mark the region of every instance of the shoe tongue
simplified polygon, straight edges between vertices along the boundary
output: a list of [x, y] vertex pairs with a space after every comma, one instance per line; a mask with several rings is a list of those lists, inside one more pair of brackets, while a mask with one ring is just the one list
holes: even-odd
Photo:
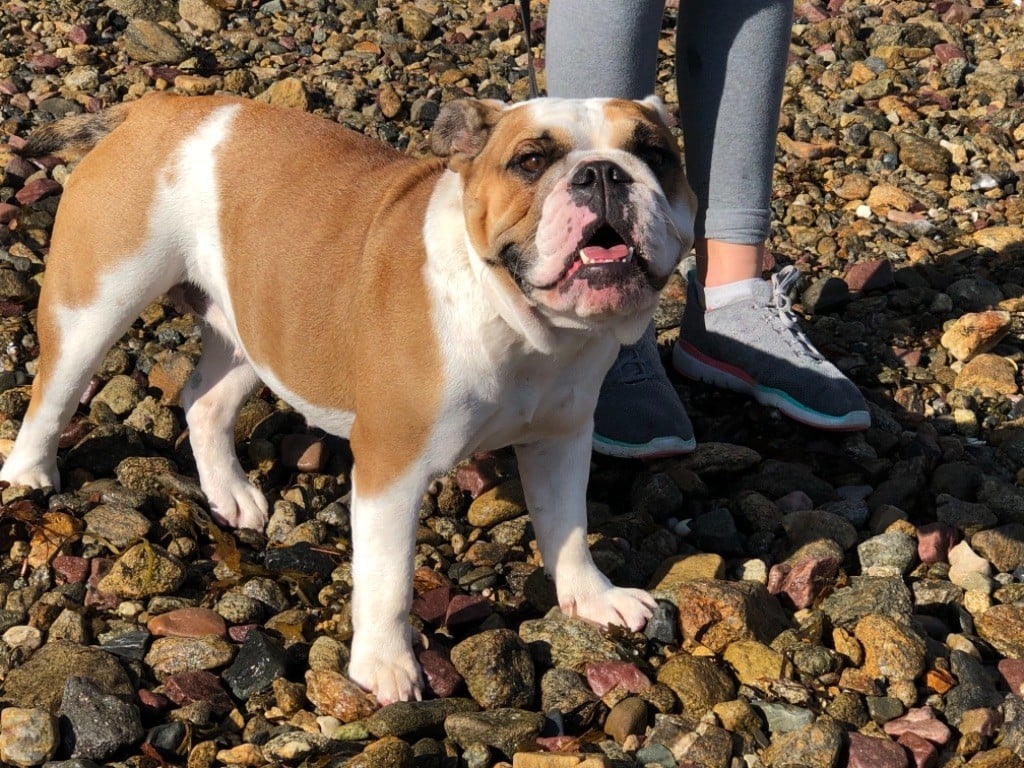
[[594, 262], [623, 260], [628, 257], [629, 251], [629, 247], [624, 244], [619, 244], [609, 247], [605, 247], [593, 245], [582, 247], [581, 252], [589, 261]]

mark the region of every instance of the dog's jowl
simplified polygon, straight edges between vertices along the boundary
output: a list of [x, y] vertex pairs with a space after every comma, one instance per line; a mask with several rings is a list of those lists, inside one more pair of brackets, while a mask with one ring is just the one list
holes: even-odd
[[198, 472], [212, 512], [223, 525], [260, 528], [267, 520], [267, 502], [239, 467], [232, 439], [236, 410], [262, 380], [314, 425], [350, 439], [353, 453], [354, 635], [349, 675], [384, 702], [418, 697], [422, 688], [408, 626], [417, 509], [427, 482], [473, 451], [514, 445], [538, 544], [564, 610], [594, 622], [640, 628], [651, 613], [652, 599], [643, 591], [616, 588], [596, 569], [587, 547], [585, 502], [593, 413], [601, 381], [621, 345], [637, 340], [652, 317], [659, 291], [691, 242], [693, 202], [658, 100], [537, 100], [514, 106], [468, 99], [445, 105], [432, 132], [433, 159], [413, 159], [318, 117], [227, 97], [187, 98], [160, 94], [96, 115], [77, 116], [43, 129], [30, 140], [28, 151], [51, 152], [72, 144], [89, 151], [68, 180], [55, 224], [36, 324], [41, 348], [32, 401], [0, 479], [29, 487], [58, 486], [57, 441], [106, 350], [152, 300], [169, 291], [205, 319], [202, 357], [183, 397]]

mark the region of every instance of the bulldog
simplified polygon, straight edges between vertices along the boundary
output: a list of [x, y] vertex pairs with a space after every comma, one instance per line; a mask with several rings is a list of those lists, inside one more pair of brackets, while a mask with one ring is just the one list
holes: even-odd
[[408, 620], [419, 504], [428, 482], [474, 451], [513, 445], [540, 551], [564, 612], [598, 624], [642, 628], [654, 603], [644, 591], [614, 587], [596, 567], [587, 548], [585, 504], [593, 415], [600, 385], [619, 348], [641, 337], [669, 275], [692, 243], [694, 201], [660, 100], [540, 100], [511, 105], [468, 99], [445, 104], [431, 133], [432, 159], [415, 159], [319, 117], [226, 96], [187, 98], [161, 93], [96, 114], [72, 117], [37, 131], [25, 150], [36, 155], [71, 148], [88, 151], [67, 181], [55, 222], [36, 322], [40, 352], [31, 403], [0, 478], [10, 484], [58, 488], [57, 441], [104, 354], [151, 301], [166, 293], [204, 319], [201, 357], [182, 397], [200, 481], [218, 523], [260, 529], [267, 521], [267, 500], [248, 480], [234, 452], [233, 426], [239, 406], [262, 380], [312, 424], [350, 440], [352, 452], [353, 625], [350, 677], [384, 703], [420, 697], [422, 688]]

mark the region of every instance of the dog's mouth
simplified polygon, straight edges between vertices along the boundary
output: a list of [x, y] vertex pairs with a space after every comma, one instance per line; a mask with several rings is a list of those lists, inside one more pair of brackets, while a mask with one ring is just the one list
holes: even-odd
[[553, 288], [566, 286], [573, 281], [583, 279], [592, 283], [596, 281], [605, 285], [638, 270], [646, 274], [646, 261], [636, 247], [621, 233], [609, 223], [603, 222], [586, 234], [577, 248], [568, 258], [561, 274], [549, 287]]

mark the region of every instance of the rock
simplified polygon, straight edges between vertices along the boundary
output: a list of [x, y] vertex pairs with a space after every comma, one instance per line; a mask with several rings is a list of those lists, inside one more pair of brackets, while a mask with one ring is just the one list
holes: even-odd
[[901, 131], [896, 134], [895, 138], [899, 148], [899, 156], [900, 162], [912, 169], [921, 173], [932, 174], [947, 174], [952, 168], [952, 158], [950, 153], [938, 143], [907, 131]]
[[402, 28], [406, 35], [414, 40], [423, 41], [430, 33], [433, 27], [433, 15], [415, 6], [403, 6], [400, 11], [400, 16], [402, 24]]
[[949, 728], [935, 717], [934, 711], [928, 706], [908, 710], [906, 714], [901, 717], [886, 722], [883, 726], [885, 732], [891, 736], [898, 738], [907, 733], [912, 733], [937, 745], [942, 746], [948, 742], [951, 734]]
[[377, 709], [374, 698], [341, 673], [327, 670], [307, 670], [305, 677], [307, 688], [306, 697], [321, 713], [335, 717], [345, 724], [368, 717]]
[[471, 503], [467, 514], [468, 522], [475, 527], [490, 528], [500, 523], [517, 518], [527, 513], [526, 503], [521, 484], [517, 479], [505, 482], [482, 493]]
[[281, 460], [284, 466], [303, 472], [311, 472], [316, 473], [322, 471], [326, 458], [326, 447], [323, 440], [313, 435], [297, 434], [295, 435], [285, 435], [281, 442]]
[[286, 77], [271, 84], [269, 88], [255, 98], [256, 100], [276, 106], [307, 111], [310, 107], [310, 101], [307, 88], [303, 81], [296, 77]]
[[144, 538], [152, 526], [151, 521], [139, 512], [124, 505], [116, 504], [100, 504], [85, 514], [86, 530], [85, 528], [86, 539], [109, 544], [118, 549], [122, 549], [139, 540]]
[[801, 295], [801, 299], [804, 309], [809, 313], [816, 315], [826, 314], [840, 310], [850, 302], [850, 292], [847, 283], [836, 277], [827, 277], [813, 282]]
[[782, 654], [763, 644], [753, 640], [738, 640], [727, 646], [722, 655], [723, 660], [731, 667], [739, 683], [759, 690], [768, 690], [774, 682], [787, 678], [792, 665]]
[[124, 50], [129, 57], [141, 63], [174, 64], [183, 60], [186, 55], [185, 49], [175, 37], [155, 21], [139, 18], [135, 18], [130, 21], [124, 32]]
[[847, 768], [905, 768], [908, 764], [907, 755], [899, 745], [889, 739], [881, 738], [873, 738], [852, 732], [849, 736], [848, 759]]
[[234, 657], [236, 652], [235, 646], [222, 638], [213, 636], [195, 637], [166, 637], [155, 640], [145, 658], [145, 662], [152, 670], [154, 675], [161, 680], [181, 672], [216, 669], [228, 665]]
[[603, 660], [621, 661], [629, 656], [628, 652], [616, 642], [602, 634], [598, 628], [585, 622], [567, 617], [555, 608], [545, 618], [525, 621], [520, 625], [519, 635], [528, 646], [535, 662], [540, 668], [562, 667], [578, 671], [584, 670], [588, 664]]
[[[869, 261], [856, 263], [850, 266], [843, 279], [851, 292], [858, 292], [880, 290], [888, 290], [896, 286], [891, 263], [888, 259], [876, 259]], [[919, 204], [911, 196], [908, 201], [901, 201], [894, 205], [901, 210], [909, 210]], [[867, 202], [874, 208], [871, 199]], [[871, 197], [877, 194], [878, 187]]]
[[54, 754], [58, 746], [59, 731], [56, 718], [47, 711], [36, 708], [26, 708], [8, 707], [0, 711], [0, 758], [3, 762], [17, 766], [36, 766], [48, 761]]
[[478, 711], [480, 706], [465, 697], [427, 701], [395, 702], [376, 711], [365, 720], [366, 727], [370, 734], [378, 738], [394, 736], [409, 740], [430, 737], [440, 737], [444, 735], [444, 723], [449, 716], [456, 713]]
[[774, 566], [768, 574], [767, 590], [772, 594], [785, 594], [797, 609], [810, 607], [820, 595], [834, 583], [839, 573], [840, 557], [808, 557], [799, 559], [792, 565], [785, 563]]
[[752, 582], [728, 582], [702, 579], [685, 584], [679, 589], [677, 601], [683, 637], [700, 643], [717, 653], [736, 640], [753, 639], [768, 644], [790, 624], [777, 602], [760, 583]]
[[535, 695], [535, 671], [529, 648], [523, 640], [511, 630], [499, 629], [485, 631], [467, 638], [452, 649], [451, 660], [458, 672], [465, 680], [471, 696], [485, 709], [509, 708], [524, 709], [532, 705]]
[[144, 733], [137, 707], [118, 698], [104, 693], [87, 678], [73, 676], [67, 679], [62, 698], [59, 715], [61, 719], [64, 747], [72, 758], [106, 759], [121, 749], [141, 741]]
[[205, 0], [178, 0], [178, 11], [182, 19], [197, 29], [204, 32], [214, 32], [220, 30], [222, 23], [220, 11], [210, 3]]
[[459, 713], [450, 715], [445, 722], [445, 731], [448, 737], [464, 748], [471, 744], [482, 744], [495, 748], [509, 758], [517, 751], [520, 745], [530, 744], [539, 734], [544, 723], [544, 716], [538, 713], [512, 709], [496, 709], [477, 713]]
[[857, 551], [863, 573], [867, 575], [880, 576], [901, 576], [909, 571], [914, 562], [917, 551], [913, 538], [905, 533], [898, 531], [890, 531], [871, 538], [858, 545]]
[[1024, 248], [1024, 226], [988, 226], [973, 233], [974, 242], [980, 247], [991, 250], [997, 253], [1011, 255], [1018, 253]]
[[687, 654], [680, 654], [667, 660], [658, 671], [657, 680], [672, 689], [682, 703], [685, 715], [695, 723], [717, 704], [733, 699], [735, 695], [735, 687], [731, 678], [708, 658], [694, 657]]
[[761, 463], [762, 459], [761, 455], [748, 447], [725, 443], [706, 442], [698, 444], [694, 452], [679, 460], [679, 465], [700, 475], [731, 474], [738, 473], [757, 465]]
[[207, 671], [190, 671], [173, 675], [163, 680], [163, 690], [167, 697], [176, 704], [183, 707], [198, 701], [207, 702], [216, 714], [225, 715], [235, 707], [234, 702], [221, 685], [217, 676]]
[[554, 668], [547, 671], [542, 677], [540, 686], [541, 694], [541, 707], [546, 713], [556, 709], [561, 715], [566, 729], [570, 732], [578, 732], [589, 728], [597, 719], [602, 709], [599, 697], [587, 687], [586, 681], [581, 675], [571, 670], [559, 668]]
[[284, 675], [287, 664], [287, 655], [280, 641], [262, 632], [250, 631], [231, 665], [224, 673], [223, 678], [233, 694], [244, 700], [255, 693], [267, 689], [274, 680]]
[[847, 585], [830, 593], [821, 604], [821, 608], [835, 625], [846, 628], [852, 628], [861, 619], [870, 614], [878, 614], [899, 620], [904, 619], [911, 614], [911, 593], [900, 578], [888, 577], [854, 576]]
[[46, 643], [23, 664], [11, 670], [4, 682], [2, 701], [17, 707], [28, 708], [39, 707], [55, 714], [61, 702], [66, 680], [71, 677], [84, 677], [89, 679], [100, 692], [117, 696], [126, 701], [131, 699], [134, 689], [127, 675], [114, 657], [100, 650], [76, 645], [66, 641], [59, 640]]
[[650, 679], [633, 664], [628, 662], [605, 661], [588, 664], [586, 668], [586, 680], [591, 690], [600, 697], [617, 687], [634, 694], [640, 694], [651, 685]]
[[857, 543], [857, 532], [853, 525], [838, 515], [820, 510], [807, 510], [789, 513], [783, 517], [783, 525], [791, 545], [795, 548], [820, 539], [830, 539], [836, 542], [844, 551], [852, 548]]
[[385, 737], [379, 741], [369, 744], [363, 752], [346, 763], [347, 768], [413, 768], [413, 749], [403, 741], [395, 737]]
[[160, 546], [145, 542], [136, 545], [125, 551], [117, 560], [107, 575], [103, 577], [98, 586], [101, 591], [121, 598], [136, 599], [171, 593], [181, 586], [185, 578], [185, 569], [182, 563]]
[[147, 628], [153, 636], [200, 637], [207, 635], [214, 635], [222, 637], [226, 634], [226, 624], [223, 618], [213, 610], [202, 608], [182, 608], [155, 616], [147, 624]]
[[646, 732], [648, 718], [647, 705], [643, 700], [637, 697], [627, 697], [613, 706], [605, 721], [604, 728], [605, 733], [612, 737], [617, 743], [622, 744], [629, 735], [642, 735]]
[[770, 733], [776, 735], [788, 733], [802, 729], [812, 724], [815, 719], [815, 714], [807, 709], [790, 704], [780, 702], [754, 701], [751, 705], [764, 715]]
[[854, 635], [864, 648], [865, 653], [863, 669], [870, 677], [886, 679], [890, 681], [898, 680], [909, 681], [915, 679], [924, 672], [926, 659], [925, 654], [926, 649], [925, 642], [912, 630], [891, 618], [880, 615], [868, 615], [858, 622], [854, 631]]
[[975, 626], [979, 636], [988, 642], [1003, 656], [1013, 659], [1024, 659], [1024, 604], [1003, 604], [991, 607], [975, 619]]
[[648, 588], [652, 591], [661, 591], [672, 592], [685, 583], [698, 579], [722, 579], [725, 575], [725, 562], [721, 555], [712, 553], [700, 553], [692, 555], [683, 555], [672, 557], [662, 562], [658, 569], [652, 577]]
[[822, 717], [816, 722], [799, 729], [776, 737], [764, 752], [764, 758], [769, 765], [797, 765], [809, 768], [833, 768], [836, 764], [844, 741], [841, 727], [828, 717]]
[[967, 590], [977, 589], [989, 591], [991, 567], [988, 561], [976, 554], [965, 540], [950, 549], [948, 557], [950, 565], [948, 577], [951, 582]]
[[1009, 331], [1011, 323], [1011, 314], [1004, 311], [991, 310], [982, 312], [972, 312], [964, 314], [945, 328], [940, 343], [958, 360], [967, 361], [979, 354], [987, 352], [997, 345]]
[[956, 378], [954, 386], [958, 389], [971, 391], [975, 389], [980, 390], [984, 396], [1013, 395], [1019, 394], [1020, 389], [1016, 382], [1017, 368], [1010, 359], [988, 353], [978, 355], [966, 363]]
[[971, 547], [994, 566], [997, 572], [1006, 573], [1011, 573], [1024, 565], [1024, 524], [1018, 523], [1011, 524], [977, 532], [971, 539]]

